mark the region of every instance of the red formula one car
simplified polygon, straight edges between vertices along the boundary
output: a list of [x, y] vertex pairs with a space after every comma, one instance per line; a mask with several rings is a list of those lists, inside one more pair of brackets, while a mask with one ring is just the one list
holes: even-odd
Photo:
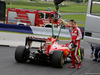
[[[26, 42], [25, 46], [19, 46], [16, 48], [15, 55], [15, 60], [20, 63], [24, 63], [28, 61], [26, 60], [34, 60], [34, 62], [38, 61], [42, 61], [40, 60], [44, 61], [48, 61], [55, 67], [62, 67], [64, 63], [66, 58], [70, 55], [71, 51], [69, 51], [73, 48], [75, 48], [75, 46], [76, 45], [72, 44], [70, 50], [67, 44], [65, 45], [59, 44], [57, 43], [57, 39], [55, 38], [50, 37], [52, 38], [46, 38], [48, 39], [42, 38], [30, 37], [26, 37]], [[33, 41], [41, 42], [41, 46], [39, 47], [37, 51], [33, 51], [31, 48], [31, 45]], [[83, 48], [80, 48], [80, 53], [82, 59], [84, 55], [84, 51]]]

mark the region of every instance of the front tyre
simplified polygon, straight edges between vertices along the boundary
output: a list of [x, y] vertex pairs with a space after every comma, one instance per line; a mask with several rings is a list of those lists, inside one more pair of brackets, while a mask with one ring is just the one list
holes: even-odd
[[52, 59], [52, 65], [55, 67], [62, 68], [64, 63], [64, 61], [65, 55], [64, 57], [64, 52], [59, 50], [57, 50], [53, 52]]
[[29, 51], [26, 50], [24, 46], [19, 46], [16, 48], [15, 55], [15, 60], [20, 63], [25, 63], [27, 60], [29, 55]]

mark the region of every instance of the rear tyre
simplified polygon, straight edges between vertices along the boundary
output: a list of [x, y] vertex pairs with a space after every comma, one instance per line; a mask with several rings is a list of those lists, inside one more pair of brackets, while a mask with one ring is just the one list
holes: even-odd
[[57, 50], [53, 52], [52, 59], [52, 65], [55, 67], [62, 68], [64, 64], [64, 60], [65, 56], [64, 57], [64, 52], [59, 50]]
[[24, 46], [19, 46], [16, 48], [15, 55], [15, 60], [20, 63], [25, 63], [27, 60], [29, 56], [29, 51], [26, 50]]
[[84, 58], [84, 49], [85, 48], [81, 47], [80, 48], [81, 60]]

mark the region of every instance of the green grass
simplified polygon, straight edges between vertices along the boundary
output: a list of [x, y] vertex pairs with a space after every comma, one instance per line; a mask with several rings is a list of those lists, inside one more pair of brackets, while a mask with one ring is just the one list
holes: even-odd
[[[80, 22], [80, 23], [77, 23], [78, 26], [82, 26], [82, 27], [85, 27], [85, 24], [82, 24], [82, 23], [85, 23], [85, 20], [86, 20], [86, 15], [62, 15], [62, 17], [63, 19], [70, 20], [70, 19], [74, 19], [76, 22]], [[82, 22], [82, 23], [81, 22]]]
[[71, 38], [59, 37], [58, 41], [59, 40], [71, 40]]
[[86, 18], [86, 15], [62, 15], [62, 19], [63, 18], [68, 20], [73, 19], [76, 21], [83, 22], [85, 22]]
[[[55, 6], [53, 3], [48, 4], [46, 3], [35, 3], [23, 2], [13, 1], [12, 4], [12, 8], [19, 8], [28, 9], [32, 9], [37, 10], [35, 9], [40, 10], [47, 10], [48, 6], [49, 8], [50, 6], [52, 11], [56, 11]], [[64, 13], [71, 12], [86, 12], [87, 10], [87, 5], [81, 4], [69, 4], [65, 5], [59, 5], [60, 7], [59, 11]], [[7, 4], [7, 8], [10, 8], [10, 5]]]
[[[13, 1], [12, 4], [12, 8], [17, 8], [30, 9], [37, 10], [35, 9], [40, 10], [47, 10], [48, 6], [49, 8], [50, 6], [52, 11], [56, 11], [55, 6], [53, 2], [49, 2], [45, 1], [44, 2], [40, 1], [40, 2], [36, 0], [36, 3], [26, 2], [20, 2], [23, 1], [30, 1], [28, 0], [21, 0], [19, 1]], [[88, 4], [83, 4], [71, 3], [65, 2], [64, 1], [65, 5], [61, 5], [60, 3], [59, 7], [59, 11], [62, 13], [68, 13], [72, 12], [76, 13], [74, 12], [86, 13], [87, 11]], [[94, 5], [93, 8], [93, 12], [100, 12], [99, 9], [100, 9], [100, 5]], [[10, 8], [10, 5], [7, 4], [7, 6], [6, 4], [7, 8]]]
[[74, 12], [81, 12], [79, 13], [87, 12], [87, 5], [81, 4], [69, 4], [71, 5], [60, 6], [60, 10], [58, 10], [65, 13], [66, 12], [67, 13], [72, 12], [76, 13]]
[[[43, 4], [39, 3], [35, 3], [23, 2], [14, 2], [16, 1], [12, 2], [12, 8], [20, 8], [27, 9], [40, 10], [47, 10], [47, 7], [52, 7], [54, 11], [54, 5], [50, 4], [45, 4], [41, 3]], [[7, 8], [10, 8], [10, 5], [7, 5]]]
[[62, 18], [68, 20], [73, 19], [77, 22], [80, 22], [80, 23], [76, 23], [79, 25], [77, 26], [81, 26], [84, 27], [85, 25], [86, 24], [81, 24], [81, 21], [83, 23], [85, 23], [86, 17], [86, 15], [62, 15]]

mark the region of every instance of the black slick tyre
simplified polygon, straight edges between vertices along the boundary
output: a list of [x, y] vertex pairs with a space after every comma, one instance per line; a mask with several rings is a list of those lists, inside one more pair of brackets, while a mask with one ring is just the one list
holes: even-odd
[[59, 50], [55, 50], [53, 53], [52, 58], [52, 65], [55, 67], [62, 68], [64, 63], [64, 59], [65, 55], [64, 57], [64, 52]]
[[26, 51], [24, 46], [19, 46], [16, 48], [15, 55], [15, 60], [20, 63], [25, 63], [27, 60], [27, 56], [28, 58], [29, 53], [26, 52], [28, 51]]

